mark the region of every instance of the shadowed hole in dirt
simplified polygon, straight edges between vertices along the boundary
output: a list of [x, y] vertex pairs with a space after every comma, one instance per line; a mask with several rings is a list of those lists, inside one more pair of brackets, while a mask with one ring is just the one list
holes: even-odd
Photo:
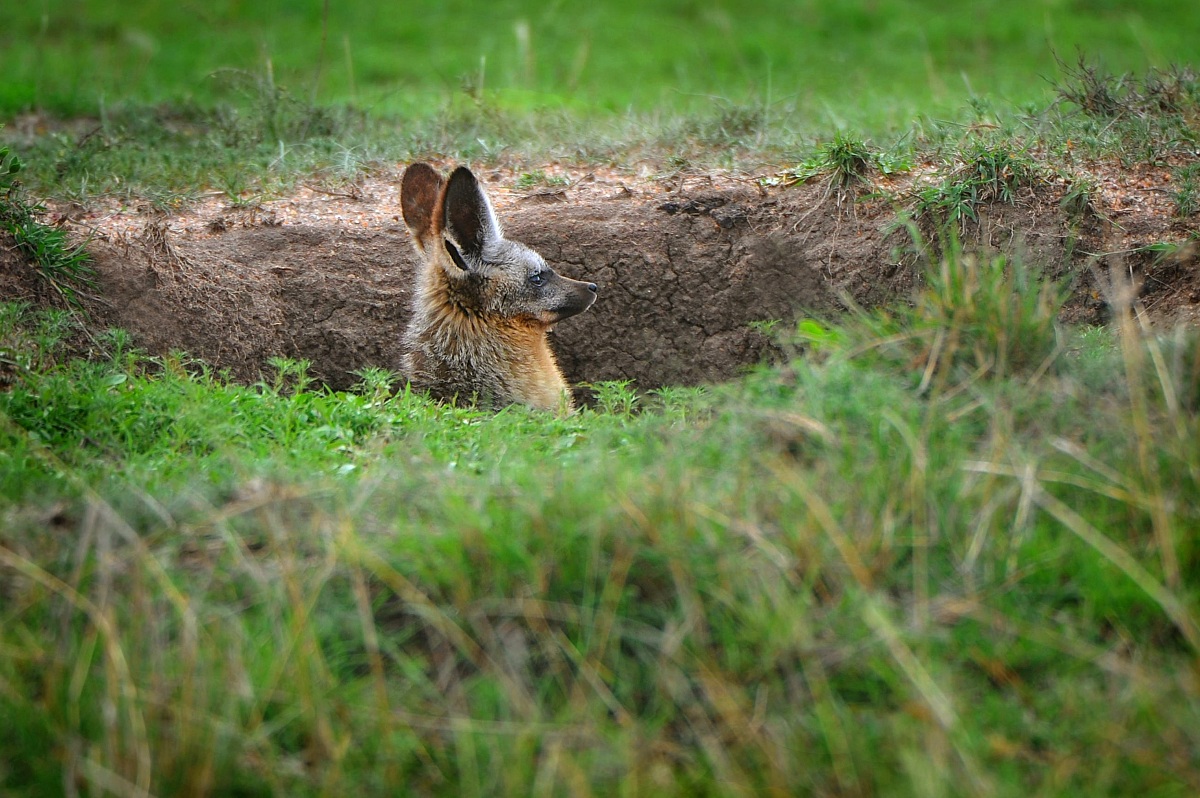
[[[632, 379], [638, 389], [723, 381], [771, 355], [773, 344], [754, 322], [794, 320], [801, 313], [832, 317], [850, 301], [866, 308], [909, 298], [921, 271], [908, 231], [897, 224], [896, 207], [881, 199], [841, 202], [818, 184], [781, 189], [746, 186], [664, 195], [622, 190], [575, 199], [565, 190], [553, 201], [514, 202], [499, 211], [507, 236], [536, 248], [557, 271], [601, 286], [594, 308], [557, 326], [550, 338], [570, 383]], [[396, 218], [366, 230], [347, 224], [282, 224], [270, 214], [243, 210], [193, 221], [206, 232], [200, 236], [174, 234], [167, 218], [148, 215], [132, 233], [96, 235], [90, 246], [100, 281], [95, 297], [87, 301], [91, 326], [127, 328], [138, 346], [156, 355], [181, 349], [244, 381], [258, 380], [272, 355], [308, 359], [312, 376], [336, 389], [355, 384], [354, 371], [369, 366], [399, 369], [416, 257], [404, 225]], [[1015, 251], [1056, 279], [1069, 281], [1074, 291], [1063, 314], [1068, 321], [1104, 321], [1093, 266], [1135, 271], [1141, 276], [1145, 302], [1166, 320], [1196, 321], [1200, 316], [1200, 276], [1194, 247], [1164, 261], [1151, 252], [1131, 252], [1127, 240], [1131, 234], [1149, 243], [1180, 236], [1171, 219], [1149, 215], [1121, 220], [1122, 243], [1114, 243], [1117, 228], [1097, 214], [1071, 218], [1059, 206], [1058, 191], [1049, 186], [1018, 206], [999, 204], [984, 207], [966, 232], [966, 246]], [[48, 299], [10, 254], [0, 275], [0, 297]]]

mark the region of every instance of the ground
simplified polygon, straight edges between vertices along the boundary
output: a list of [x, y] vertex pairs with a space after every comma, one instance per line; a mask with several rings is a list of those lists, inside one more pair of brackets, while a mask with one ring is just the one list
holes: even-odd
[[[598, 283], [601, 297], [591, 311], [560, 324], [551, 337], [569, 381], [633, 380], [639, 389], [725, 380], [768, 355], [777, 346], [766, 323], [808, 313], [827, 318], [853, 304], [868, 307], [905, 299], [922, 271], [911, 232], [896, 222], [924, 178], [921, 168], [897, 178], [874, 175], [870, 183], [846, 192], [819, 177], [804, 184], [767, 186], [764, 176], [682, 171], [655, 175], [550, 165], [533, 188], [516, 169], [479, 168], [508, 236], [537, 248], [560, 273]], [[51, 205], [51, 218], [88, 237], [99, 281], [85, 302], [93, 328], [125, 327], [136, 344], [154, 354], [183, 349], [244, 381], [258, 378], [272, 355], [311, 360], [311, 375], [336, 388], [348, 387], [363, 367], [399, 368], [415, 256], [398, 207], [402, 164], [349, 185], [307, 185], [291, 197], [250, 203], [215, 194], [172, 214], [110, 200], [85, 208]], [[983, 206], [963, 234], [969, 245], [1017, 252], [1071, 289], [1063, 320], [1078, 323], [1104, 322], [1106, 282], [1110, 272], [1135, 275], [1147, 317], [1158, 323], [1200, 322], [1200, 262], [1194, 240], [1164, 257], [1160, 244], [1186, 242], [1195, 225], [1173, 217], [1169, 168], [1077, 164], [1096, 180], [1089, 207], [1072, 215], [1059, 206], [1067, 187], [1051, 180], [1021, 189], [1015, 203]], [[46, 289], [7, 252], [0, 278], [0, 295], [10, 298], [46, 296]]]

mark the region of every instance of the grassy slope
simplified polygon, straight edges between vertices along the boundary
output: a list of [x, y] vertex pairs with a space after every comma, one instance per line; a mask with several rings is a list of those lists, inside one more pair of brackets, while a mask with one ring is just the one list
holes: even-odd
[[[96, 359], [65, 362], [57, 345], [71, 321], [0, 306], [0, 793], [35, 797], [77, 786], [82, 794], [249, 795], [439, 794], [585, 794], [1190, 795], [1200, 791], [1200, 542], [1200, 346], [1193, 340], [1055, 331], [1051, 298], [990, 264], [955, 260], [912, 312], [802, 327], [795, 361], [720, 389], [643, 396], [605, 385], [602, 409], [559, 420], [512, 409], [493, 416], [390, 393], [377, 372], [353, 395], [306, 390], [296, 363], [260, 386], [232, 386], [185, 357], [144, 359], [116, 332], [91, 343]], [[494, 5], [462, 14], [450, 6], [369, 12], [360, 4], [332, 4], [320, 99], [430, 116], [395, 144], [375, 127], [309, 105], [321, 28], [320, 5], [239, 3], [197, 6], [27, 5], [5, 12], [0, 109], [108, 114], [99, 135], [46, 134], [22, 149], [38, 189], [73, 196], [135, 183], [137, 193], [287, 184], [296, 169], [337, 168], [349, 176], [379, 155], [534, 142], [553, 149], [631, 108], [653, 137], [689, 130], [681, 150], [739, 142], [746, 119], [755, 146], [785, 146], [843, 121], [877, 131], [906, 128], [913, 113], [957, 108], [972, 88], [1019, 104], [1048, 102], [1049, 38], [1065, 53], [1078, 43], [1119, 70], [1190, 58], [1199, 14], [1192, 3], [991, 3], [933, 16], [914, 3], [843, 4], [673, 5]], [[248, 101], [204, 77], [219, 66], [250, 70]], [[530, 61], [520, 57], [513, 21], [529, 21]], [[266, 58], [288, 95], [264, 83]]]

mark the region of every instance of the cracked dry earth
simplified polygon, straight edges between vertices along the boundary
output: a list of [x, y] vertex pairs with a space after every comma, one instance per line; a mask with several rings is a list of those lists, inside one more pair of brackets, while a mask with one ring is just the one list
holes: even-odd
[[[537, 248], [559, 272], [600, 285], [599, 299], [589, 312], [561, 323], [550, 336], [570, 383], [631, 379], [639, 389], [725, 380], [769, 355], [773, 345], [753, 322], [834, 315], [851, 301], [865, 308], [908, 298], [922, 272], [908, 232], [895, 224], [897, 208], [921, 177], [920, 170], [895, 182], [878, 177], [873, 188], [901, 199], [852, 199], [819, 181], [801, 186], [765, 188], [751, 176], [678, 173], [665, 177], [551, 166], [544, 170], [555, 185], [518, 189], [520, 174], [510, 169], [479, 169], [508, 237]], [[338, 389], [358, 381], [352, 372], [367, 366], [398, 368], [416, 257], [400, 215], [399, 186], [403, 166], [349, 185], [307, 185], [289, 198], [251, 204], [213, 195], [169, 215], [131, 204], [52, 209], [59, 221], [88, 236], [100, 282], [87, 303], [93, 327], [124, 327], [140, 348], [159, 354], [181, 349], [247, 382], [259, 378], [272, 355], [309, 359], [313, 376]], [[1200, 259], [1193, 242], [1166, 258], [1144, 247], [1194, 236], [1198, 221], [1172, 218], [1169, 169], [1113, 170], [1094, 165], [1089, 169], [1099, 187], [1090, 212], [1074, 220], [1058, 207], [1066, 186], [1045, 184], [1009, 205], [986, 206], [964, 235], [969, 246], [1016, 251], [1073, 289], [1063, 315], [1068, 322], [1103, 322], [1103, 285], [1110, 271], [1136, 275], [1143, 306], [1156, 323], [1200, 322]], [[0, 261], [0, 298], [30, 297], [46, 290], [7, 254]]]

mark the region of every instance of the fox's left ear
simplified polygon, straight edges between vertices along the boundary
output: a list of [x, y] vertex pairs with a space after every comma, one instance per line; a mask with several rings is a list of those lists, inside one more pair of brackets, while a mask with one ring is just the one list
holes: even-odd
[[427, 163], [414, 163], [406, 169], [402, 179], [401, 198], [403, 217], [420, 251], [425, 251], [431, 238], [439, 232], [434, 229], [434, 213], [445, 182], [441, 175]]
[[468, 269], [470, 264], [479, 264], [482, 260], [482, 253], [487, 245], [500, 240], [502, 236], [499, 224], [489, 201], [477, 179], [468, 168], [459, 166], [450, 176], [443, 195], [443, 215], [444, 231], [454, 240], [446, 247], [460, 268]]

